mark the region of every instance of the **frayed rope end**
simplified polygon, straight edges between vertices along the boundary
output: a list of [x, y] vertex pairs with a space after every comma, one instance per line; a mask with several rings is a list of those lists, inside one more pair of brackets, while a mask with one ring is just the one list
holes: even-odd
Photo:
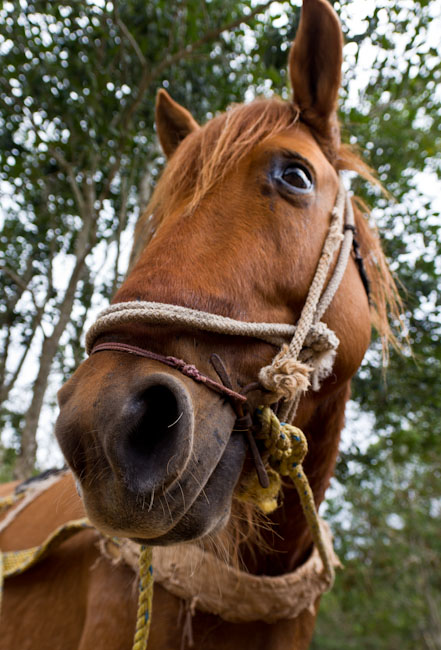
[[299, 393], [303, 393], [307, 391], [310, 385], [310, 375], [313, 370], [311, 366], [305, 364], [294, 358], [289, 356], [289, 347], [285, 344], [273, 360], [271, 365], [263, 367], [259, 373], [259, 382], [271, 393], [271, 397], [276, 401], [283, 399], [293, 401]]

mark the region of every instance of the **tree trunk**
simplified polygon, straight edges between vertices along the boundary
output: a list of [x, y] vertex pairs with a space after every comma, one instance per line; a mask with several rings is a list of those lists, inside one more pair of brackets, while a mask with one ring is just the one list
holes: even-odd
[[52, 365], [60, 339], [70, 318], [75, 296], [76, 289], [85, 267], [85, 259], [89, 249], [85, 250], [78, 259], [73, 271], [64, 297], [60, 306], [58, 320], [51, 335], [44, 340], [40, 357], [38, 373], [32, 389], [32, 400], [26, 416], [21, 438], [21, 447], [19, 456], [14, 471], [15, 478], [22, 480], [28, 477], [34, 470], [37, 449], [36, 436], [42, 407]]
[[14, 370], [10, 373], [9, 377], [6, 377], [6, 361], [8, 357], [8, 351], [11, 338], [11, 327], [8, 328], [7, 335], [5, 339], [5, 344], [0, 364], [0, 406], [5, 403], [8, 398], [11, 391], [14, 387], [29, 352], [34, 337], [41, 323], [42, 317], [44, 312], [44, 308], [38, 308], [33, 318], [31, 327], [32, 333], [28, 341]]

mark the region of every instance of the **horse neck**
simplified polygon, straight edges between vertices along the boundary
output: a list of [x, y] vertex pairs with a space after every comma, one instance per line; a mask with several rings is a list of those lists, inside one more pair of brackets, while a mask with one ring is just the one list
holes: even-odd
[[[283, 497], [283, 505], [270, 517], [271, 525], [269, 530], [265, 528], [261, 534], [262, 542], [241, 549], [241, 557], [246, 567], [252, 574], [279, 575], [291, 572], [308, 558], [312, 547], [312, 537], [304, 516], [295, 487], [285, 482]], [[337, 391], [319, 402], [315, 409], [312, 404], [303, 409], [303, 417], [309, 418], [307, 411], [310, 411], [309, 420], [301, 426], [307, 436], [309, 449], [304, 464], [304, 469], [311, 486], [317, 508], [323, 500], [335, 468], [341, 431], [343, 427], [345, 406], [350, 394], [350, 382], [348, 381]], [[302, 417], [300, 410], [298, 415]]]

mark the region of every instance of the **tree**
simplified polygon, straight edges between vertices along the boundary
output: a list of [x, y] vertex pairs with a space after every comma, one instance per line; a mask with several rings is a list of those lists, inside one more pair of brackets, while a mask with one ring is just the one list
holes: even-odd
[[[5, 3], [0, 11], [1, 25], [0, 122], [1, 132], [0, 182], [8, 198], [4, 209], [4, 229], [0, 240], [3, 338], [0, 353], [0, 388], [3, 427], [13, 431], [18, 451], [16, 475], [24, 478], [35, 466], [36, 434], [50, 374], [56, 364], [63, 375], [70, 373], [81, 358], [80, 339], [94, 291], [108, 298], [120, 281], [123, 270], [122, 241], [128, 224], [143, 204], [162, 161], [152, 130], [155, 89], [170, 85], [177, 100], [194, 107], [197, 117], [221, 109], [242, 95], [249, 81], [243, 71], [249, 61], [244, 42], [244, 24], [252, 23], [268, 2], [252, 8], [250, 2], [212, 1], [209, 10], [198, 0], [182, 3], [151, 2], [101, 3], [53, 3], [31, 0]], [[39, 347], [38, 369], [29, 391], [31, 402], [21, 397], [10, 400], [33, 346]], [[100, 278], [99, 265], [111, 259], [109, 274], [105, 281]]]

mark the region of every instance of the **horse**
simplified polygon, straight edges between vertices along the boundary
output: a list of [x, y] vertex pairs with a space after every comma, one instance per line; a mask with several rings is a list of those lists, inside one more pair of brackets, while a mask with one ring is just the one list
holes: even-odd
[[[350, 169], [372, 180], [372, 175], [357, 155], [341, 142], [336, 109], [341, 79], [343, 40], [339, 19], [327, 0], [303, 0], [300, 24], [289, 55], [289, 73], [293, 94], [291, 100], [261, 99], [233, 107], [202, 126], [162, 88], [157, 94], [156, 121], [158, 138], [168, 162], [145, 213], [138, 220], [128, 275], [112, 300], [114, 310], [89, 333], [90, 355], [59, 392], [60, 413], [55, 432], [70, 469], [54, 478], [0, 529], [1, 550], [15, 550], [39, 544], [58, 526], [86, 515], [95, 526], [64, 542], [43, 561], [5, 583], [0, 648], [118, 650], [131, 647], [136, 615], [136, 578], [131, 566], [103, 551], [106, 539], [126, 538], [168, 554], [168, 562], [193, 545], [217, 560], [218, 574], [208, 572], [206, 588], [220, 584], [232, 567], [250, 576], [257, 591], [260, 580], [280, 581], [309, 562], [314, 544], [298, 495], [288, 480], [282, 479], [275, 497], [277, 506], [262, 515], [254, 503], [243, 498], [243, 485], [260, 469], [265, 484], [265, 454], [247, 436], [255, 410], [268, 403], [281, 410], [288, 396], [275, 395], [270, 379], [264, 380], [261, 370], [269, 367], [281, 343], [239, 330], [240, 323], [297, 325], [305, 308], [341, 190], [340, 172]], [[367, 351], [373, 324], [385, 341], [391, 337], [387, 313], [398, 309], [397, 293], [377, 236], [354, 199], [346, 201], [346, 209], [353, 209], [355, 222], [344, 227], [357, 241], [321, 320], [339, 339], [330, 370], [313, 383], [307, 362], [286, 363], [284, 344], [277, 372], [291, 391], [289, 367], [296, 367], [294, 425], [304, 432], [309, 449], [303, 464], [316, 507], [322, 502], [334, 470], [351, 380]], [[245, 598], [241, 590], [229, 617], [202, 610], [157, 581], [154, 588], [149, 647], [161, 650], [191, 647], [209, 650], [263, 649], [268, 650], [304, 650], [310, 646], [320, 599], [320, 593], [294, 616], [282, 615], [270, 620], [234, 620], [234, 610]], [[203, 325], [215, 317], [236, 326], [233, 332]], [[336, 273], [338, 255], [333, 255], [325, 272], [327, 283]], [[147, 303], [157, 305], [146, 319], [137, 307]], [[164, 321], [154, 320], [161, 305], [167, 307]], [[275, 589], [265, 598], [276, 599]]]

